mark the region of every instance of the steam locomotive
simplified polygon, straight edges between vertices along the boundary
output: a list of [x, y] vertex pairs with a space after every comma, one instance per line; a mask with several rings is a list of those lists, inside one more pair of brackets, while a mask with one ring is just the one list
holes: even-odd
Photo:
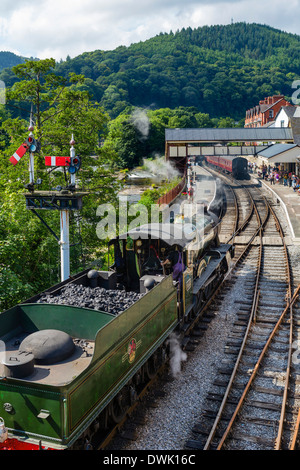
[[[201, 314], [203, 304], [228, 270], [233, 253], [233, 246], [219, 243], [219, 219], [206, 209], [201, 217], [169, 223], [148, 224], [132, 230], [111, 240], [109, 245], [114, 254], [113, 263], [108, 271], [86, 270], [11, 308], [0, 314], [0, 352], [2, 359], [0, 365], [0, 449], [78, 449], [94, 447], [95, 434], [112, 423], [118, 423], [135, 400], [142, 384], [149, 380], [168, 355], [168, 338], [173, 331], [182, 333], [187, 322]], [[170, 249], [182, 254], [182, 272], [179, 280], [173, 280], [172, 267], [161, 263], [168, 258]]]

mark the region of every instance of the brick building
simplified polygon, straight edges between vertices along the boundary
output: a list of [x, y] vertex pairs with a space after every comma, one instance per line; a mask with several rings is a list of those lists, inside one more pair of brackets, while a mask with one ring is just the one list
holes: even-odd
[[275, 117], [282, 107], [287, 106], [293, 106], [287, 101], [286, 101], [283, 95], [275, 95], [266, 98], [260, 101], [258, 105], [246, 111], [245, 123], [245, 127], [255, 128], [256, 127], [262, 127], [267, 125], [275, 120]]

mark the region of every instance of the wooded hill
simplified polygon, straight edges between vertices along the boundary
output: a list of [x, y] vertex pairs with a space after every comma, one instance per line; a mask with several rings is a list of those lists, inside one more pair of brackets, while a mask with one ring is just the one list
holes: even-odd
[[10, 68], [21, 63], [25, 62], [25, 58], [17, 55], [11, 52], [1, 51], [0, 52], [0, 71], [1, 71], [6, 68]]
[[[274, 94], [284, 94], [288, 99], [293, 93], [292, 82], [300, 77], [300, 36], [287, 33], [265, 25], [240, 23], [200, 27], [196, 29], [187, 28], [180, 31], [160, 34], [146, 41], [133, 44], [129, 47], [121, 46], [111, 51], [98, 50], [85, 53], [55, 65], [58, 75], [67, 76], [71, 72], [83, 74], [86, 78], [81, 88], [89, 90], [94, 100], [100, 102], [114, 119], [129, 105], [154, 109], [195, 106], [199, 112], [207, 113], [212, 117], [220, 117], [229, 116], [237, 120], [244, 118], [246, 109], [252, 107], [265, 97]], [[7, 68], [0, 74], [0, 78], [9, 86], [13, 80], [13, 73]]]
[[126, 47], [122, 46], [112, 51], [105, 52], [100, 50], [78, 56], [57, 66], [58, 74], [65, 75], [71, 71], [84, 74], [86, 78], [85, 86], [89, 88], [94, 97], [98, 101], [115, 117], [129, 104], [141, 107], [152, 107], [156, 108], [186, 106], [195, 106], [200, 112], [207, 113], [212, 117], [229, 116], [238, 120], [244, 117], [246, 109], [255, 105], [266, 96], [283, 93], [287, 98], [292, 96], [292, 82], [300, 77], [300, 36], [286, 33], [267, 26], [256, 24], [237, 23], [224, 26], [201, 27], [196, 29], [187, 28], [175, 33], [161, 34], [149, 40]]

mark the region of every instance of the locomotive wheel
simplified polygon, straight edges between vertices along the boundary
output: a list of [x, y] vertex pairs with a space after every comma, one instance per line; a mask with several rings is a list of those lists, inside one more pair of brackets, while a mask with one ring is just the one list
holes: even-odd
[[159, 361], [157, 352], [155, 352], [148, 360], [146, 364], [145, 363], [145, 368], [146, 374], [148, 378], [150, 380], [154, 378], [159, 367]]
[[125, 417], [128, 406], [124, 397], [124, 395], [121, 391], [113, 400], [111, 406], [111, 415], [113, 422], [117, 424], [121, 422], [124, 417]]
[[213, 284], [212, 282], [207, 286], [205, 287], [204, 292], [204, 297], [207, 301], [210, 297], [213, 289]]

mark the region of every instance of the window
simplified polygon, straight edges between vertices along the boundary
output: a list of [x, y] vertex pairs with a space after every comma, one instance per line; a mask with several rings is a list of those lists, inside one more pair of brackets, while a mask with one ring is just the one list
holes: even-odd
[[273, 110], [269, 110], [269, 118], [273, 118], [274, 116], [274, 111]]

